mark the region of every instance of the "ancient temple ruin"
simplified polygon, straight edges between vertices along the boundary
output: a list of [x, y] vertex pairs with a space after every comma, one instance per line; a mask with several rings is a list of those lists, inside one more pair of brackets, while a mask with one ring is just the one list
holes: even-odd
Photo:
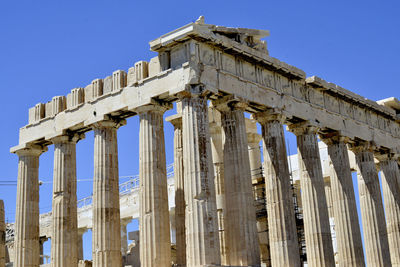
[[[40, 238], [44, 230], [40, 229], [38, 169], [40, 155], [47, 151], [47, 146], [54, 145], [54, 173], [52, 210], [47, 230], [51, 240], [51, 267], [77, 267], [80, 260], [78, 210], [76, 192], [76, 143], [85, 137], [85, 132], [94, 131], [94, 173], [91, 226], [93, 235], [92, 250], [94, 267], [123, 266], [121, 232], [124, 217], [134, 218], [133, 211], [122, 211], [118, 167], [117, 130], [126, 123], [126, 117], [140, 116], [139, 142], [140, 146], [139, 184], [136, 188], [139, 221], [140, 265], [146, 267], [189, 266], [302, 266], [305, 262], [309, 266], [400, 266], [400, 102], [394, 97], [374, 102], [315, 76], [309, 77], [301, 70], [270, 56], [264, 39], [269, 31], [208, 25], [201, 19], [164, 35], [150, 42], [150, 48], [159, 54], [148, 62], [140, 61], [127, 71], [117, 70], [104, 79], [96, 79], [85, 87], [75, 88], [66, 96], [55, 96], [49, 102], [37, 104], [29, 110], [29, 123], [19, 130], [19, 144], [10, 150], [19, 156], [16, 215], [12, 262], [15, 267], [36, 267], [40, 265]], [[167, 177], [163, 113], [175, 105], [177, 113], [166, 120], [174, 125], [174, 177], [173, 188]], [[283, 125], [296, 135], [298, 149], [295, 163], [287, 155]], [[352, 170], [357, 172], [363, 232], [360, 231], [351, 174]], [[170, 225], [171, 217], [174, 222], [176, 256], [172, 261]], [[336, 259], [332, 239], [331, 220], [335, 225]], [[325, 149], [327, 159], [321, 161], [320, 149]], [[377, 172], [381, 171], [383, 197]], [[361, 238], [363, 233], [366, 251], [364, 256]], [[262, 135], [257, 134], [257, 123], [262, 127]], [[260, 140], [263, 145], [263, 164], [261, 160]], [[173, 217], [170, 208], [172, 201], [174, 205]], [[245, 117], [245, 112], [252, 114], [250, 119]], [[293, 179], [295, 168], [298, 179]]]

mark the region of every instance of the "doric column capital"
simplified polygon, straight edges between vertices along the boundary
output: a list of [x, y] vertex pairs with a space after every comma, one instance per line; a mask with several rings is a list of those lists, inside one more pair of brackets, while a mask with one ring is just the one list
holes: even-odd
[[350, 138], [342, 135], [337, 131], [323, 131], [319, 132], [319, 134], [320, 139], [326, 144], [328, 145], [332, 145], [337, 144], [342, 142], [347, 144], [350, 140]]
[[245, 100], [240, 98], [241, 97], [236, 97], [232, 95], [229, 95], [212, 101], [212, 106], [216, 109], [221, 112], [227, 112], [235, 110], [238, 110], [245, 111], [248, 105]]
[[84, 139], [85, 138], [85, 134], [83, 133], [74, 133], [70, 132], [72, 133], [67, 133], [63, 135], [57, 136], [50, 139], [50, 140], [53, 144], [62, 143], [67, 143], [69, 142], [76, 143], [80, 140]]
[[391, 150], [377, 150], [376, 152], [375, 150], [374, 156], [380, 161], [378, 162], [383, 162], [391, 160], [396, 161], [400, 160], [400, 155]]
[[287, 117], [283, 114], [281, 110], [277, 109], [268, 109], [268, 110], [256, 113], [253, 115], [255, 120], [259, 121], [258, 122], [263, 124], [275, 121], [283, 124], [286, 120]]
[[150, 103], [136, 108], [135, 111], [136, 112], [140, 115], [141, 114], [149, 112], [159, 113], [163, 114], [166, 110], [172, 109], [173, 105], [171, 103], [163, 102], [159, 102], [155, 100], [151, 100]]
[[187, 84], [186, 86], [186, 90], [181, 92], [177, 94], [177, 96], [179, 99], [181, 101], [186, 98], [202, 98], [206, 97], [210, 94], [210, 90], [206, 90], [205, 86], [202, 84]]
[[38, 145], [34, 144], [27, 144], [22, 148], [13, 152], [19, 156], [40, 156], [42, 153], [47, 151], [48, 150], [47, 146]]
[[302, 121], [304, 122], [295, 123], [288, 126], [288, 130], [295, 134], [297, 136], [307, 134], [317, 134], [319, 130], [319, 127], [313, 124], [308, 121]]
[[182, 126], [182, 114], [178, 113], [179, 114], [175, 114], [170, 116], [165, 119], [166, 121], [171, 123], [174, 127], [175, 128], [181, 128]]
[[84, 233], [88, 231], [88, 229], [86, 228], [78, 228], [78, 231], [77, 232], [79, 236], [83, 236]]
[[122, 226], [126, 227], [132, 220], [132, 218], [124, 218], [120, 220], [121, 228]]
[[114, 128], [118, 129], [120, 127], [127, 124], [125, 119], [112, 118], [110, 117], [104, 120], [93, 123], [91, 126], [93, 129], [104, 128]]
[[376, 146], [373, 142], [361, 140], [358, 140], [354, 141], [350, 141], [349, 144], [349, 149], [355, 153], [356, 154], [362, 152], [367, 152], [365, 151], [373, 152], [376, 150]]

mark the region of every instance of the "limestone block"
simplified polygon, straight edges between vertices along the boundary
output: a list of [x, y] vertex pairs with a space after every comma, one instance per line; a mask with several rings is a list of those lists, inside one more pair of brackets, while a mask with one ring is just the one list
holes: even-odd
[[338, 99], [335, 97], [327, 93], [324, 93], [325, 108], [330, 111], [334, 112], [339, 113], [339, 106]]
[[235, 60], [234, 56], [224, 53], [222, 55], [222, 68], [223, 70], [231, 73], [234, 74], [236, 70], [235, 67]]
[[251, 81], [256, 82], [255, 68], [254, 65], [243, 61], [242, 65], [243, 69], [243, 77]]
[[184, 63], [188, 61], [189, 49], [189, 44], [183, 44], [172, 48], [172, 49], [170, 53], [171, 63], [171, 68], [176, 69], [181, 67], [183, 63]]
[[340, 112], [341, 114], [350, 118], [351, 118], [355, 115], [353, 115], [353, 111], [352, 107], [350, 103], [342, 100], [339, 100], [339, 106]]
[[127, 81], [128, 86], [131, 86], [137, 82], [149, 76], [148, 67], [148, 62], [144, 61], [140, 61], [135, 63], [135, 67], [132, 67], [128, 70]]
[[291, 84], [293, 96], [299, 99], [309, 102], [309, 97], [307, 88], [305, 86], [304, 82], [295, 81], [291, 81]]
[[264, 69], [262, 69], [262, 79], [261, 84], [262, 84], [269, 87], [273, 88], [275, 87], [274, 80], [274, 73], [268, 70]]
[[43, 118], [45, 117], [45, 104], [41, 103], [39, 103], [34, 106], [36, 107], [32, 107], [30, 110], [29, 108], [29, 122], [30, 124], [34, 122], [38, 121]]
[[309, 93], [309, 99], [310, 103], [311, 103], [320, 107], [324, 107], [324, 103], [323, 92], [319, 90], [316, 90], [312, 88], [307, 87], [307, 89]]
[[148, 66], [149, 77], [151, 77], [157, 75], [161, 70], [160, 60], [158, 56], [151, 58], [151, 59]]
[[112, 76], [107, 76], [107, 77], [103, 79], [103, 93], [104, 95], [110, 93], [111, 93], [113, 86], [113, 81]]
[[160, 66], [162, 71], [169, 69], [171, 67], [170, 52], [160, 52], [159, 54], [159, 58]]
[[43, 105], [45, 105], [45, 118], [48, 118], [52, 116], [52, 101], [49, 101]]
[[93, 100], [102, 95], [103, 95], [103, 80], [101, 79], [97, 79], [93, 80], [91, 85], [92, 89], [92, 100]]
[[357, 120], [361, 122], [366, 122], [365, 109], [359, 106], [355, 105], [353, 105], [353, 111], [354, 119]]
[[202, 63], [208, 65], [215, 66], [214, 51], [214, 49], [210, 46], [206, 44], [201, 44], [200, 47], [200, 59]]
[[138, 81], [148, 77], [148, 62], [144, 61], [140, 61], [135, 63], [135, 68], [136, 80]]
[[28, 124], [31, 124], [35, 122], [36, 121], [35, 118], [35, 111], [36, 107], [31, 107], [30, 109], [29, 107], [28, 116]]
[[128, 86], [132, 86], [135, 82], [136, 84], [136, 74], [135, 67], [130, 67], [132, 68], [129, 68], [127, 76], [127, 84]]
[[85, 101], [86, 103], [91, 101], [93, 99], [92, 94], [93, 96], [92, 89], [92, 84], [87, 85], [84, 89], [84, 91]]
[[275, 75], [275, 85], [277, 90], [283, 93], [285, 93], [289, 95], [292, 95], [292, 90], [289, 79], [286, 77], [276, 74]]
[[69, 109], [73, 108], [84, 102], [84, 88], [75, 88], [70, 91], [72, 92], [67, 95], [67, 104], [66, 108]]
[[63, 111], [66, 109], [66, 97], [64, 96], [56, 96], [52, 98], [51, 105], [51, 116], [54, 116]]
[[112, 91], [117, 91], [127, 86], [127, 75], [125, 71], [121, 70], [116, 70], [118, 71], [114, 71], [112, 75]]

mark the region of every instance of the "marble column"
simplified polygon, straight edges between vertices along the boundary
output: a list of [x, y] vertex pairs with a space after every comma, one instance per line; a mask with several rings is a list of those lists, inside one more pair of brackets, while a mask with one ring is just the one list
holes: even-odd
[[214, 177], [216, 197], [216, 201], [218, 221], [220, 247], [221, 265], [228, 265], [227, 260], [225, 234], [224, 214], [225, 206], [225, 198], [224, 175], [223, 150], [222, 130], [221, 121], [221, 116], [220, 112], [211, 105], [209, 108], [209, 117], [210, 135], [212, 156], [214, 171]]
[[67, 266], [78, 267], [78, 253], [77, 240], [78, 236], [77, 221], [76, 168], [76, 143], [80, 137], [76, 135], [69, 136], [65, 135], [51, 139], [54, 145], [54, 161], [53, 184], [52, 217], [53, 225], [51, 241], [52, 242], [51, 253], [51, 265], [54, 267], [62, 267]]
[[324, 187], [324, 182], [317, 138], [317, 128], [306, 123], [292, 124], [289, 128], [297, 137], [298, 154], [301, 190], [301, 195], [303, 207], [303, 212], [305, 237], [307, 256], [307, 264], [310, 266], [335, 266], [328, 212], [327, 203]]
[[329, 176], [328, 178], [324, 178], [324, 185], [326, 198], [328, 211], [328, 215], [329, 219], [334, 219], [333, 201], [332, 194], [331, 182]]
[[121, 253], [123, 257], [126, 256], [128, 249], [128, 239], [127, 226], [131, 221], [132, 219], [131, 218], [127, 219], [121, 219], [120, 225], [121, 223]]
[[400, 267], [400, 183], [399, 185], [400, 177], [400, 173], [398, 164], [394, 155], [386, 154], [380, 154], [376, 157], [379, 159], [379, 163], [381, 171], [382, 189], [385, 208], [387, 229], [388, 241], [389, 245], [391, 262], [392, 266]]
[[364, 256], [358, 217], [355, 197], [349, 160], [348, 152], [346, 144], [347, 139], [336, 134], [331, 134], [321, 135], [322, 139], [328, 146], [328, 153], [331, 167], [330, 172], [330, 182], [331, 202], [332, 209], [329, 216], [334, 218], [335, 225], [336, 241], [338, 252], [338, 262], [339, 266], [365, 266], [364, 260]]
[[87, 229], [78, 229], [77, 248], [78, 246], [78, 263], [79, 261], [80, 260], [84, 260], [84, 255], [83, 240], [83, 236]]
[[139, 224], [140, 234], [140, 256], [141, 266], [146, 267], [171, 267], [171, 252], [170, 229], [168, 200], [165, 149], [163, 122], [163, 117], [166, 107], [155, 104], [141, 107], [137, 110], [140, 117], [140, 128], [139, 143], [140, 149], [139, 153], [140, 199], [140, 220]]
[[186, 266], [186, 246], [185, 223], [185, 211], [184, 178], [183, 151], [182, 128], [182, 114], [178, 113], [178, 114], [168, 117], [166, 120], [173, 124], [174, 128], [174, 170], [175, 186], [175, 212], [176, 254], [176, 266]]
[[381, 195], [379, 180], [377, 170], [375, 165], [373, 152], [374, 148], [369, 142], [359, 142], [351, 145], [351, 149], [355, 155], [358, 180], [359, 194], [362, 221], [364, 236], [364, 241], [367, 265], [370, 266], [391, 266], [390, 257], [386, 227], [384, 210]]
[[267, 267], [271, 266], [268, 223], [266, 207], [265, 180], [262, 171], [260, 141], [262, 140], [262, 136], [258, 133], [256, 120], [252, 119], [246, 118], [246, 130], [248, 145], [248, 150], [250, 163], [252, 186], [253, 186], [256, 214], [258, 237], [260, 250], [261, 262]]
[[223, 147], [224, 165], [224, 176], [229, 178], [225, 179], [225, 203], [230, 203], [225, 208], [224, 216], [225, 220], [225, 234], [227, 251], [227, 264], [233, 266], [256, 266], [260, 264], [260, 256], [256, 223], [256, 218], [251, 178], [245, 120], [243, 107], [239, 104], [234, 104], [233, 106], [221, 104], [217, 107], [221, 113], [221, 121], [223, 132], [224, 143]]
[[40, 259], [40, 264], [44, 264], [47, 263], [47, 259], [48, 261], [47, 257], [45, 261], [44, 252], [44, 243], [48, 241], [48, 238], [46, 237], [40, 237], [39, 242], [39, 247], [40, 245], [39, 249]]
[[188, 267], [195, 267], [215, 265], [220, 265], [219, 238], [218, 231], [216, 201], [213, 168], [211, 154], [207, 101], [206, 97], [196, 94], [187, 94], [182, 97], [182, 122], [184, 169], [185, 199], [186, 205], [186, 219], [185, 224], [186, 228], [187, 264]]
[[93, 237], [92, 241], [93, 267], [116, 266], [121, 266], [122, 262], [121, 251], [120, 218], [119, 193], [118, 153], [117, 138], [117, 128], [122, 124], [111, 120], [98, 122], [93, 125], [94, 133], [94, 172], [93, 195]]
[[5, 220], [4, 203], [3, 200], [0, 199], [0, 267], [5, 267], [5, 260], [6, 256], [5, 249], [5, 234], [6, 229]]
[[262, 127], [262, 134], [264, 158], [265, 184], [266, 190], [269, 237], [271, 260], [272, 266], [300, 266], [300, 259], [293, 201], [293, 193], [291, 187], [285, 140], [282, 124], [286, 118], [280, 114], [275, 114], [267, 112], [257, 114], [256, 117]]
[[14, 252], [14, 267], [38, 267], [40, 258], [39, 245], [39, 188], [38, 179], [39, 157], [47, 148], [39, 146], [32, 146], [15, 152], [19, 157], [18, 174], [17, 197], [15, 225]]
[[251, 174], [251, 178], [254, 184], [259, 181], [263, 181], [265, 180], [262, 173], [261, 153], [260, 144], [261, 139], [262, 141], [262, 137], [257, 131], [257, 127], [256, 122], [252, 119], [246, 119], [246, 132], [248, 144], [248, 150], [250, 166]]

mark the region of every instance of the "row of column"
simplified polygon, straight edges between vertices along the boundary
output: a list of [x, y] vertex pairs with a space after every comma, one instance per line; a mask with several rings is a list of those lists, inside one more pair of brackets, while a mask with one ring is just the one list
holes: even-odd
[[[244, 106], [237, 102], [214, 101], [215, 106], [221, 113], [223, 153], [219, 155], [221, 164], [218, 170], [214, 170], [210, 137], [207, 98], [198, 93], [181, 96], [182, 113], [181, 118], [174, 120], [175, 130], [176, 213], [178, 264], [190, 266], [216, 266], [221, 264], [233, 266], [260, 266], [260, 258], [245, 125]], [[163, 123], [163, 114], [170, 106], [155, 103], [136, 110], [140, 117], [140, 257], [142, 266], [170, 266], [171, 260], [168, 202]], [[400, 217], [399, 196], [399, 168], [393, 157], [382, 157], [380, 166], [383, 172], [383, 193], [385, 198], [387, 226], [385, 220], [372, 147], [359, 143], [351, 146], [356, 155], [362, 219], [365, 239], [367, 263], [371, 266], [383, 266], [399, 264]], [[288, 164], [282, 125], [286, 120], [280, 113], [264, 112], [255, 115], [262, 127], [270, 250], [272, 266], [300, 266], [300, 261]], [[95, 138], [93, 210], [93, 266], [121, 266], [121, 232], [119, 204], [117, 130], [122, 121], [107, 120], [93, 125]], [[297, 137], [308, 266], [334, 266], [334, 262], [324, 184], [317, 140], [318, 128], [306, 123], [302, 123], [289, 126]], [[76, 204], [76, 170], [75, 145], [81, 136], [68, 135], [52, 139], [55, 146], [54, 162], [52, 266], [76, 266], [78, 262]], [[339, 263], [344, 266], [365, 266], [346, 144], [346, 140], [338, 135], [323, 135], [332, 164], [331, 178], [333, 206], [338, 243]], [[32, 146], [16, 152], [19, 156], [19, 169], [16, 218], [15, 267], [39, 266], [39, 251], [38, 158], [45, 148]]]

